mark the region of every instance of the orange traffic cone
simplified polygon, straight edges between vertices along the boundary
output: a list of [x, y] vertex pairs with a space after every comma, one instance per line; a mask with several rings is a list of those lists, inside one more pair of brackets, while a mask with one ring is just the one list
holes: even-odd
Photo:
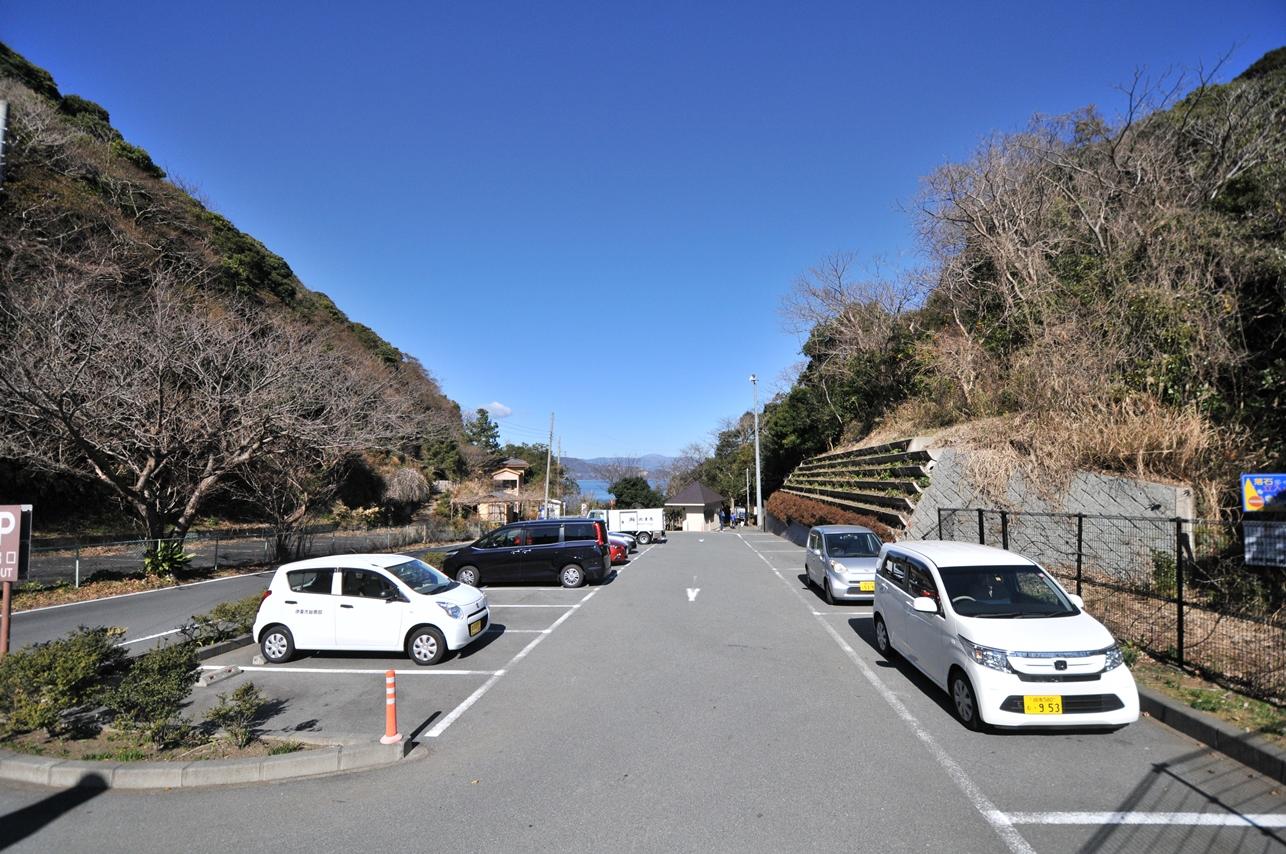
[[397, 723], [395, 686], [395, 671], [391, 669], [386, 671], [386, 732], [380, 739], [382, 744], [396, 744], [402, 742], [402, 735], [398, 732]]

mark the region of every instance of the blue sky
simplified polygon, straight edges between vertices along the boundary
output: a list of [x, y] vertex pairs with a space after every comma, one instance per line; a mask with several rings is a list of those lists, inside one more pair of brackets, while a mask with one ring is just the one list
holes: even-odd
[[1110, 114], [1122, 104], [1118, 89], [1139, 67], [1153, 74], [1228, 59], [1224, 80], [1286, 40], [1286, 5], [1280, 2], [1048, 3], [491, 2], [320, 3], [0, 2], [0, 38], [54, 75], [61, 89], [102, 103], [124, 135], [172, 173], [199, 187], [215, 208], [284, 257], [304, 282], [426, 364], [465, 412], [496, 402], [506, 441], [542, 441], [553, 410], [565, 454], [584, 457], [673, 453], [751, 406], [750, 372], [760, 374], [762, 395], [782, 389], [801, 342], [784, 329], [777, 307], [796, 276], [831, 251], [846, 250], [896, 266], [915, 263], [914, 232], [905, 210], [922, 176], [947, 160], [963, 158], [988, 133], [1021, 128], [1033, 113], [1061, 113], [1094, 103]]

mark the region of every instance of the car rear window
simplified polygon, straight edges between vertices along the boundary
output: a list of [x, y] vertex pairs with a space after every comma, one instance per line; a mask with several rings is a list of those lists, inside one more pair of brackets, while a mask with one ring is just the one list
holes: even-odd
[[288, 585], [292, 591], [302, 593], [331, 594], [332, 569], [326, 569], [296, 570], [287, 572]]
[[596, 540], [595, 526], [593, 522], [580, 522], [578, 523], [566, 523], [564, 526], [564, 537], [565, 541], [589, 540]]

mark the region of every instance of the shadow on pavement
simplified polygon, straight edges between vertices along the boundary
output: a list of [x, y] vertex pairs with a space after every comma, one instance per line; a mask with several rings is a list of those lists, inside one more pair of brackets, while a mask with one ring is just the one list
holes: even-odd
[[33, 804], [5, 815], [0, 820], [0, 849], [5, 848], [29, 836], [103, 792], [106, 787], [106, 780], [97, 774], [88, 774], [82, 781], [80, 785], [54, 793]]
[[[896, 671], [914, 685], [923, 693], [937, 704], [950, 719], [956, 720], [954, 710], [946, 693], [899, 655], [895, 655], [890, 659], [883, 658], [876, 662], [877, 667]], [[870, 647], [878, 652], [875, 640], [874, 622], [870, 614], [850, 619], [848, 623], [853, 632]]]

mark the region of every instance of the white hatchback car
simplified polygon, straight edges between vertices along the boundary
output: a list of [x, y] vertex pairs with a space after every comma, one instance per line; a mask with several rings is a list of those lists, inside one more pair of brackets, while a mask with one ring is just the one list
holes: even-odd
[[876, 646], [888, 658], [895, 650], [950, 694], [957, 716], [968, 728], [1042, 726], [1120, 727], [1138, 719], [1139, 705], [1137, 687], [1109, 630], [1082, 610], [1083, 600], [1068, 593], [1036, 563], [1012, 552], [981, 545], [941, 541], [904, 541], [882, 547], [873, 610]]
[[421, 561], [404, 555], [360, 554], [314, 558], [282, 565], [276, 571], [262, 599], [252, 632], [267, 662], [287, 662], [297, 650], [403, 651], [418, 665], [435, 665], [450, 651], [456, 651], [480, 639], [490, 620], [486, 596], [474, 587], [458, 583]]

